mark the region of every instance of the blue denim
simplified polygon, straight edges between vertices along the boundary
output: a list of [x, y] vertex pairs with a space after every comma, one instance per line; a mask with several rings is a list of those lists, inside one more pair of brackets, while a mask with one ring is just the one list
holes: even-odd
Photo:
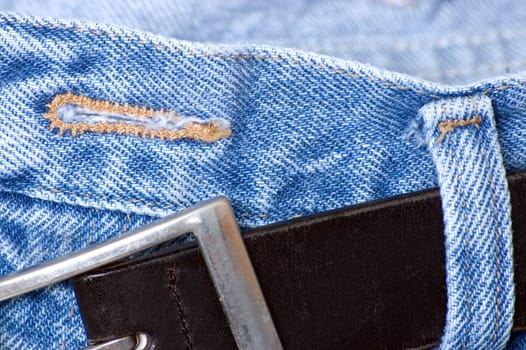
[[127, 27], [184, 40], [217, 44], [266, 45], [293, 48], [371, 64], [375, 66], [433, 81], [450, 84], [470, 84], [477, 80], [491, 78], [505, 73], [520, 72], [526, 65], [526, 29], [524, 25], [526, 10], [523, 0], [352, 0], [351, 4], [346, 0], [268, 0], [264, 1], [242, 0], [96, 0], [0, 0], [1, 9], [39, 16], [84, 20]]
[[478, 94], [470, 96], [440, 99], [427, 104], [420, 109], [425, 135], [437, 170], [444, 214], [447, 281], [447, 310], [446, 325], [441, 345], [441, 349], [501, 349], [505, 347], [513, 324], [514, 298], [512, 241], [510, 197], [495, 124], [491, 98]]
[[[508, 195], [503, 178], [504, 171], [526, 169], [526, 79], [519, 58], [526, 50], [521, 29], [526, 8], [520, 1], [427, 1], [414, 5], [393, 1], [363, 1], [353, 4], [334, 2], [282, 2], [291, 12], [270, 4], [266, 10], [242, 1], [231, 6], [244, 17], [229, 23], [215, 2], [200, 2], [202, 7], [158, 1], [148, 6], [144, 19], [131, 3], [67, 2], [3, 2], [6, 8], [56, 17], [88, 18], [100, 23], [32, 17], [8, 13], [0, 14], [0, 261], [1, 275], [84, 247], [215, 196], [223, 195], [230, 199], [241, 227], [253, 227], [353, 204], [441, 186], [446, 224], [448, 315], [442, 347], [464, 343], [467, 348], [502, 346], [506, 342], [513, 311], [513, 298]], [[221, 118], [231, 122], [231, 137], [210, 143], [187, 140], [152, 139], [126, 134], [88, 132], [78, 136], [51, 130], [49, 121], [43, 117], [55, 96], [69, 92], [98, 100], [173, 111], [177, 114], [202, 120]], [[73, 349], [85, 346], [85, 337], [72, 290], [66, 282], [0, 304], [0, 349]], [[338, 47], [318, 50], [333, 56], [275, 47], [281, 45], [308, 48], [326, 35], [342, 46], [354, 32], [374, 39], [357, 38], [357, 52], [337, 54]], [[469, 218], [480, 227], [468, 235], [480, 234], [488, 240], [462, 243], [462, 230], [455, 226], [468, 210], [454, 212], [464, 199], [466, 205], [480, 210], [480, 215]], [[441, 118], [470, 120], [474, 109], [483, 117], [480, 125], [457, 127], [436, 144]], [[206, 44], [172, 39], [119, 27], [115, 23], [186, 39], [237, 44]], [[268, 25], [265, 21], [284, 23], [287, 16], [295, 16], [295, 24], [283, 42], [279, 37], [288, 27]], [[477, 287], [470, 296], [471, 310], [453, 308], [456, 302], [466, 305], [468, 284]], [[415, 77], [347, 60], [350, 56]], [[392, 42], [380, 35], [389, 28], [401, 41]], [[513, 338], [507, 346], [520, 349], [525, 342]], [[181, 23], [169, 16], [181, 8]], [[463, 194], [453, 191], [459, 185], [471, 189]], [[452, 25], [464, 34], [443, 32]], [[460, 170], [450, 170], [455, 161], [463, 164]], [[493, 218], [491, 202], [497, 204], [498, 214]], [[458, 269], [482, 262], [465, 273]], [[95, 6], [82, 17], [82, 6]], [[447, 115], [435, 108], [445, 102]], [[240, 44], [247, 41], [275, 46]], [[492, 228], [496, 222], [499, 230], [497, 239]], [[488, 151], [482, 156], [475, 152], [483, 147]], [[481, 202], [471, 196], [481, 191]], [[157, 23], [151, 13], [165, 19]], [[492, 20], [497, 12], [504, 21]], [[453, 146], [462, 145], [463, 153]]]

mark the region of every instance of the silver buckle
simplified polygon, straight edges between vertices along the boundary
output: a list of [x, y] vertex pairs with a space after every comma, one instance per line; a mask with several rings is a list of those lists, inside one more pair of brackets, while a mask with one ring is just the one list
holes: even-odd
[[[158, 221], [102, 243], [33, 267], [0, 278], [0, 302], [70, 278], [96, 268], [121, 259], [189, 232], [194, 234], [209, 271], [236, 342], [239, 349], [283, 349], [239, 231], [232, 209], [226, 198], [216, 198], [162, 219]], [[126, 349], [123, 347], [99, 347], [106, 344], [98, 344], [96, 349]], [[121, 344], [129, 343], [129, 337], [120, 339]]]
[[151, 349], [151, 344], [149, 339], [146, 334], [140, 333], [140, 334], [118, 338], [102, 343], [96, 344], [85, 348], [82, 350], [144, 350]]

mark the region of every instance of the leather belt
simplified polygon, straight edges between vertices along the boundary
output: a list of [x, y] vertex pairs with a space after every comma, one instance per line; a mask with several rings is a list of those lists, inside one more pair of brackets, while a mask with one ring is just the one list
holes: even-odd
[[[393, 198], [244, 231], [244, 240], [284, 349], [326, 349], [345, 348], [368, 349], [423, 349], [438, 345], [445, 322], [446, 301], [442, 210], [438, 189]], [[189, 244], [152, 257], [135, 259], [112, 265], [72, 279], [89, 341], [95, 343], [140, 332], [148, 333], [157, 349], [235, 349], [236, 345], [204, 262], [195, 245]], [[526, 329], [526, 172], [508, 176], [512, 202], [516, 295], [514, 331]]]

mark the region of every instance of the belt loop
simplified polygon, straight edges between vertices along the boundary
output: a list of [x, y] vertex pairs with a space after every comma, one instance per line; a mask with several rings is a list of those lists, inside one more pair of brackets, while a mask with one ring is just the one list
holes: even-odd
[[511, 214], [510, 197], [498, 139], [491, 100], [486, 95], [477, 95], [443, 99], [429, 103], [420, 109], [419, 114], [422, 119], [427, 143], [437, 170], [445, 224], [447, 305], [446, 324], [440, 349], [502, 349], [508, 340], [513, 322], [514, 302]]

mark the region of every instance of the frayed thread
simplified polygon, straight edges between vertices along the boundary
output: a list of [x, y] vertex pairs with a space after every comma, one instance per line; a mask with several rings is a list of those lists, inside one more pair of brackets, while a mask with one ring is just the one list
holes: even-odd
[[420, 148], [425, 148], [427, 145], [426, 137], [423, 130], [424, 124], [422, 118], [412, 119], [411, 121], [406, 129], [402, 135], [402, 138], [405, 140], [410, 141]]
[[[466, 120], [446, 120], [438, 124], [438, 129], [440, 133], [435, 142], [435, 145], [439, 145], [443, 141], [446, 136], [457, 128], [471, 125], [476, 127], [478, 129], [483, 121], [481, 116], [478, 115], [474, 117]], [[422, 118], [418, 118], [411, 121], [402, 136], [403, 139], [411, 141], [419, 147], [426, 147], [428, 140], [424, 131], [424, 122]]]

